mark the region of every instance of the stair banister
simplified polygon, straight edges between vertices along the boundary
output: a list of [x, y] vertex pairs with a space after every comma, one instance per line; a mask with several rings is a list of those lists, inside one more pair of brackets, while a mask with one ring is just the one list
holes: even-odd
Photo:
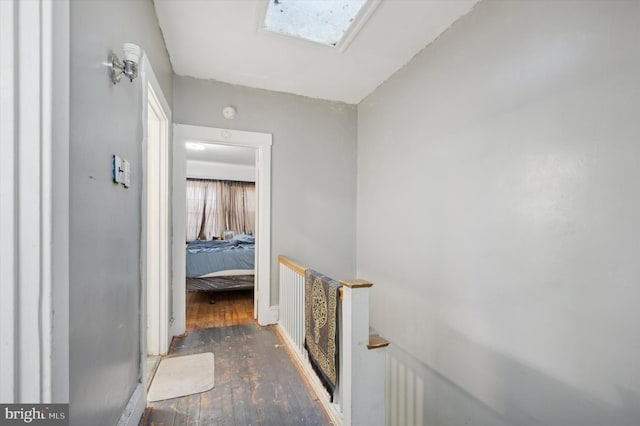
[[306, 376], [332, 421], [335, 425], [354, 426], [382, 426], [385, 422], [385, 361], [387, 341], [376, 335], [369, 335], [369, 293], [373, 284], [368, 281], [360, 279], [341, 280], [339, 311], [340, 318], [339, 325], [340, 347], [339, 378], [333, 404], [309, 364], [308, 357], [303, 345], [304, 337], [304, 275], [307, 268], [284, 256], [279, 256], [280, 266], [280, 307], [278, 328], [285, 341], [292, 351], [294, 359]]
[[345, 345], [343, 354], [342, 375], [343, 382], [341, 388], [344, 403], [343, 410], [343, 426], [367, 425], [372, 426], [383, 426], [385, 421], [385, 401], [384, 397], [385, 363], [385, 348], [388, 343], [369, 348], [370, 343], [369, 320], [369, 293], [373, 284], [368, 281], [360, 279], [339, 281], [343, 286], [343, 297], [342, 304], [343, 326], [341, 331], [344, 337], [343, 341]]

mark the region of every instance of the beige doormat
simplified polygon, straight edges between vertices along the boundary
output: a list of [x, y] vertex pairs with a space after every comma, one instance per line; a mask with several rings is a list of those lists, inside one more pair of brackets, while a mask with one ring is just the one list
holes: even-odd
[[161, 361], [154, 377], [149, 391], [147, 401], [152, 402], [175, 398], [207, 391], [214, 387], [214, 354], [210, 352], [198, 354], [168, 358], [166, 358]]

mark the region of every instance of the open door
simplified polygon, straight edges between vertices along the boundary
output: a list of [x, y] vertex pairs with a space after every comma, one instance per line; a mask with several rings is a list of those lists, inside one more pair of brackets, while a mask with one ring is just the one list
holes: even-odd
[[172, 317], [172, 297], [170, 273], [169, 219], [170, 215], [169, 175], [170, 111], [148, 62], [145, 60], [143, 67], [146, 78], [145, 85], [146, 113], [143, 117], [146, 127], [146, 147], [144, 198], [145, 206], [144, 216], [146, 220], [143, 231], [143, 245], [145, 253], [145, 265], [143, 269], [146, 285], [146, 321], [146, 355], [161, 355], [167, 353], [170, 342], [169, 330]]
[[185, 293], [185, 221], [186, 197], [178, 194], [185, 194], [186, 170], [185, 143], [188, 141], [192, 142], [253, 148], [256, 152], [256, 225], [255, 229], [256, 241], [254, 313], [260, 325], [276, 324], [278, 317], [277, 307], [270, 304], [271, 287], [271, 267], [270, 263], [271, 241], [270, 228], [271, 218], [271, 152], [272, 134], [178, 124], [174, 124], [173, 186], [175, 193], [173, 208], [173, 255], [174, 269], [173, 273], [176, 290], [175, 306], [176, 324], [181, 324], [181, 328], [184, 332], [186, 308]]

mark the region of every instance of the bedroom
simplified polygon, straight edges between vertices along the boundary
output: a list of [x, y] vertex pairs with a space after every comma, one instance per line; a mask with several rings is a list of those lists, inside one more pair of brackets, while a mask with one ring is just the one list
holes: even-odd
[[185, 143], [186, 161], [186, 261], [185, 265], [186, 285], [186, 331], [224, 325], [232, 320], [236, 323], [250, 321], [253, 317], [256, 248], [255, 241], [256, 218], [255, 149], [250, 148], [190, 141]]

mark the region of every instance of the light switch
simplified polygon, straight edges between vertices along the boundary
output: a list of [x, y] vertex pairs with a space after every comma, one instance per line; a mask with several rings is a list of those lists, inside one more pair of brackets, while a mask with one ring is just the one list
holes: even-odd
[[127, 188], [130, 186], [130, 182], [131, 172], [130, 163], [124, 159], [123, 163], [124, 165], [123, 170], [123, 174], [124, 178], [122, 183], [125, 188]]
[[116, 183], [120, 183], [126, 188], [130, 187], [130, 183], [131, 167], [129, 162], [116, 155], [113, 155], [113, 181]]
[[119, 156], [115, 155], [113, 155], [113, 159], [112, 164], [113, 167], [112, 174], [113, 181], [116, 183], [120, 183], [121, 181], [121, 176], [122, 160]]

